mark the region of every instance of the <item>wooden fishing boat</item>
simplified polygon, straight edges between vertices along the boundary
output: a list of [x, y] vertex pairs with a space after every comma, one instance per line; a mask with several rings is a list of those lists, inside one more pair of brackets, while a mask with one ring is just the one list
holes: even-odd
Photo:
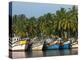
[[57, 49], [69, 49], [71, 46], [69, 41], [67, 41], [63, 43], [59, 44], [58, 41], [54, 41], [54, 42], [48, 44], [45, 42], [44, 42], [42, 50], [46, 50]]

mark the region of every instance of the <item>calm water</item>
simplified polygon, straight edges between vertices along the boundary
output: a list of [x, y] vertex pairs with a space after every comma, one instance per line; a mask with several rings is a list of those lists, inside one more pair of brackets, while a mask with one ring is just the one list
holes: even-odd
[[[77, 48], [75, 49], [70, 49], [58, 50], [49, 50], [42, 52], [44, 51], [34, 51], [30, 52], [18, 51], [19, 52], [15, 51], [17, 52], [12, 52], [12, 58], [22, 58], [35, 57], [40, 57], [53, 56], [57, 56], [70, 55], [77, 55], [78, 53], [78, 49]], [[10, 51], [10, 53], [11, 53], [11, 52]]]

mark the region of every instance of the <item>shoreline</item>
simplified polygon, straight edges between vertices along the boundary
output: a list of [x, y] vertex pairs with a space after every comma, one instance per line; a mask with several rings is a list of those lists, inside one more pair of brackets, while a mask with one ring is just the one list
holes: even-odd
[[[24, 49], [17, 50], [13, 50], [9, 49], [9, 52], [17, 52], [26, 51], [24, 52], [28, 51]], [[33, 49], [35, 50], [31, 50], [34, 51], [42, 51], [42, 49]], [[49, 49], [52, 50], [65, 50], [63, 49]], [[74, 47], [76, 48], [70, 48], [72, 49], [76, 49], [77, 48], [78, 50], [78, 47]]]

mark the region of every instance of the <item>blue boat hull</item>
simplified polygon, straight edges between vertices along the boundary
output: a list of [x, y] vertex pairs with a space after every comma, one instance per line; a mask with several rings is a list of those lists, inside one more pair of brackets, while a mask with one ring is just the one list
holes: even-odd
[[59, 49], [60, 45], [58, 44], [53, 44], [55, 45], [47, 46], [47, 49]]
[[70, 48], [70, 44], [65, 44], [62, 46], [59, 44], [54, 44], [50, 46], [47, 46], [45, 50], [57, 49], [69, 49]]
[[59, 49], [69, 49], [70, 48], [70, 44], [64, 44], [64, 45], [59, 47]]

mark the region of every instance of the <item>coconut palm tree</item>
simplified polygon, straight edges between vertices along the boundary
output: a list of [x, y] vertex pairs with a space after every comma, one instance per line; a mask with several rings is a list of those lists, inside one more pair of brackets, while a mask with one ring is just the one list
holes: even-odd
[[[72, 34], [69, 34], [77, 31], [77, 17], [76, 19], [77, 14], [75, 10], [74, 5], [73, 8], [69, 11], [67, 11], [63, 8], [62, 8], [56, 12], [55, 18], [53, 19], [57, 20], [55, 22], [56, 31], [59, 31], [64, 34], [61, 34], [65, 36], [65, 38], [71, 37], [69, 36]], [[75, 13], [74, 14], [74, 12], [75, 12]]]

